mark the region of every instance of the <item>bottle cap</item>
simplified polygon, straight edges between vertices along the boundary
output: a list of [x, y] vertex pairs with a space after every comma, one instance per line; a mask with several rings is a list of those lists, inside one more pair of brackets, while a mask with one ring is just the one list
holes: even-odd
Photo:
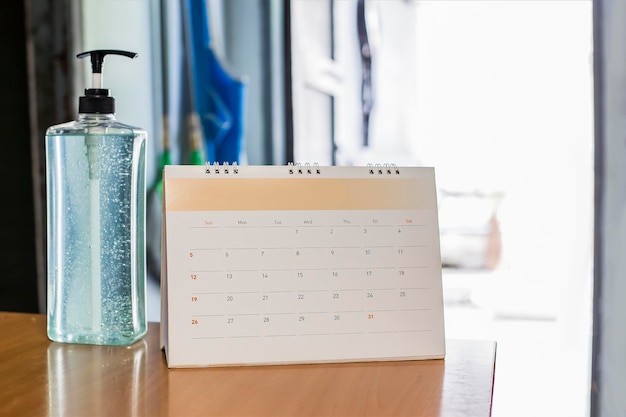
[[119, 55], [128, 57], [132, 59], [136, 58], [139, 54], [132, 52], [119, 50], [103, 49], [101, 50], [93, 50], [84, 52], [77, 54], [77, 58], [91, 57], [92, 73], [92, 88], [85, 89], [85, 95], [79, 98], [79, 113], [90, 113], [109, 114], [115, 112], [115, 98], [109, 95], [109, 90], [102, 87], [102, 69], [105, 55]]

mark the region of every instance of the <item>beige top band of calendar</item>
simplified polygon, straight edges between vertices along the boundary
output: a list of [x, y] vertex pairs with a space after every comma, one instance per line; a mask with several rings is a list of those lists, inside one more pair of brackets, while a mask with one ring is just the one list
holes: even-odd
[[221, 178], [217, 179], [187, 178], [171, 178], [165, 180], [166, 210], [171, 211], [249, 210], [378, 210], [401, 209], [427, 209], [437, 207], [433, 191], [425, 192], [424, 187], [428, 187], [428, 182], [421, 179], [374, 179], [370, 178], [360, 179], [325, 179], [291, 178], [287, 179], [261, 178]]

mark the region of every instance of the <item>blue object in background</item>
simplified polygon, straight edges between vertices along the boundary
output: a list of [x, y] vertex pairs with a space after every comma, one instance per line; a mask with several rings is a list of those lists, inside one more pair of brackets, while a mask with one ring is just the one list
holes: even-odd
[[229, 163], [240, 162], [240, 157], [244, 127], [244, 111], [246, 92], [246, 85], [243, 80], [236, 78], [226, 70], [210, 45], [210, 34], [208, 20], [206, 0], [188, 0], [187, 11], [190, 24], [191, 50], [192, 81], [195, 107], [200, 119], [206, 152], [207, 162]]

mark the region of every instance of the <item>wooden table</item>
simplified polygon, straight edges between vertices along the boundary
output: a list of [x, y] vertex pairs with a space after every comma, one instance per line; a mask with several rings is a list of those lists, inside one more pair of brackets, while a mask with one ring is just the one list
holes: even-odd
[[481, 417], [490, 415], [494, 373], [496, 344], [492, 342], [462, 341], [448, 341], [446, 360], [240, 367], [192, 369], [168, 369], [159, 344], [159, 323], [150, 323], [147, 338], [129, 347], [110, 347], [53, 343], [46, 337], [46, 316], [15, 313], [0, 313], [0, 416], [158, 416], [271, 416], [444, 416], [448, 417], [461, 416]]

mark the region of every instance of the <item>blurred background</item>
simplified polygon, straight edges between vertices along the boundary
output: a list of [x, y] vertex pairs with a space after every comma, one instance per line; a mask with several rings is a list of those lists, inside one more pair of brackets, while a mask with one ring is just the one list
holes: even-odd
[[12, 243], [5, 254], [9, 267], [0, 282], [0, 310], [45, 312], [45, 180], [43, 173], [43, 140], [46, 127], [77, 118], [77, 98], [90, 80], [89, 63], [75, 58], [77, 52], [100, 48], [138, 51], [138, 60], [106, 59], [103, 84], [116, 99], [118, 120], [149, 131], [148, 180], [149, 320], [159, 321], [160, 202], [157, 185], [163, 163], [187, 164], [213, 162], [257, 165], [316, 162], [322, 165], [362, 165], [373, 163], [435, 167], [439, 199], [446, 337], [498, 341], [493, 416], [583, 416], [589, 414], [593, 253], [594, 121], [592, 0], [483, 1], [462, 0], [27, 0], [1, 6], [1, 46], [17, 63], [1, 68], [7, 94], [1, 111], [10, 132], [4, 167], [10, 198], [16, 201], [2, 218], [4, 233]]

